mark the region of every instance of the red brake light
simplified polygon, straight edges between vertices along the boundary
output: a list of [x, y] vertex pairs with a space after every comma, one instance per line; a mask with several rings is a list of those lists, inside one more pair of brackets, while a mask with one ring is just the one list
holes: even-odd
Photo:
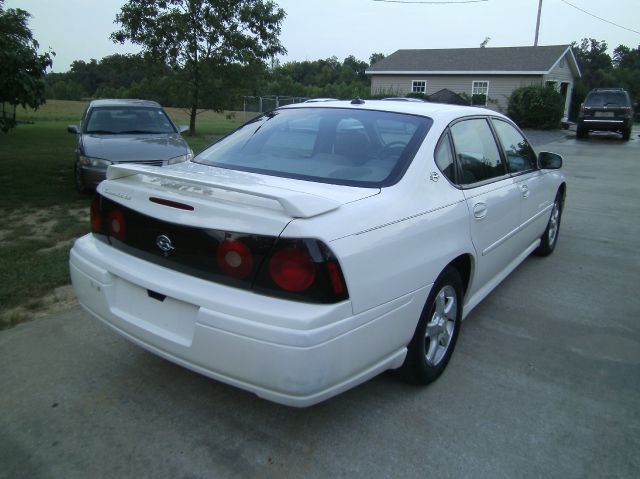
[[97, 195], [95, 195], [91, 203], [90, 210], [90, 220], [91, 228], [92, 232], [97, 233], [102, 233], [102, 223], [100, 197]]
[[228, 240], [221, 243], [218, 247], [216, 257], [218, 265], [223, 272], [228, 275], [236, 278], [243, 279], [249, 276], [253, 269], [253, 259], [252, 254], [248, 247], [242, 242], [235, 240]]
[[314, 262], [308, 254], [300, 249], [294, 248], [287, 248], [277, 251], [271, 258], [269, 264], [269, 272], [273, 281], [281, 288], [286, 291], [293, 292], [300, 292], [305, 290], [314, 283], [316, 271]]
[[115, 238], [121, 241], [124, 241], [126, 234], [126, 225], [124, 215], [121, 210], [115, 209], [109, 213], [107, 218], [108, 230], [110, 235]]

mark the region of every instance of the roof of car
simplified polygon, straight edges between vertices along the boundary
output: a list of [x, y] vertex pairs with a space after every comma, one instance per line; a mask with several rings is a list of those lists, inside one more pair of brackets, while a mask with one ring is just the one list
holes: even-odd
[[130, 106], [153, 107], [161, 107], [161, 105], [154, 101], [134, 99], [100, 99], [91, 101], [90, 105], [91, 107], [108, 106]]
[[304, 108], [342, 108], [371, 110], [410, 114], [424, 116], [432, 118], [441, 117], [451, 118], [467, 116], [482, 115], [505, 116], [497, 112], [484, 108], [446, 104], [441, 103], [419, 102], [376, 100], [361, 100], [357, 103], [348, 100], [340, 101], [328, 101], [317, 103], [302, 103], [287, 105], [279, 109]]

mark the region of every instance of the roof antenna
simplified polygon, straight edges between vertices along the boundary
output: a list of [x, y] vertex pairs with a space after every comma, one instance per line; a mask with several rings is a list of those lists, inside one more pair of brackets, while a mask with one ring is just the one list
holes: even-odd
[[485, 37], [484, 41], [480, 44], [480, 48], [485, 48], [488, 43], [491, 39], [491, 37], [487, 37], [489, 36]]
[[358, 97], [358, 98], [353, 99], [351, 102], [351, 104], [358, 105], [366, 103], [364, 102], [366, 101], [362, 99]]

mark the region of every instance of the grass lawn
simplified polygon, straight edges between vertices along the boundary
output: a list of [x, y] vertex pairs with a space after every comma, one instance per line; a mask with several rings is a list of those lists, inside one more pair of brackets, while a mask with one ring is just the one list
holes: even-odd
[[[75, 136], [66, 132], [66, 125], [78, 123], [86, 104], [81, 102], [51, 100], [36, 112], [20, 111], [17, 119], [31, 123], [22, 124], [7, 134], [0, 133], [0, 330], [31, 317], [50, 303], [52, 290], [69, 283], [67, 260], [69, 249], [74, 239], [88, 232], [88, 210], [90, 198], [76, 193], [73, 184], [73, 169]], [[198, 135], [185, 138], [196, 154], [215, 139], [240, 125], [243, 113], [237, 114], [237, 120], [212, 112], [205, 112], [198, 116]], [[188, 123], [188, 115], [179, 109], [167, 109], [176, 123]]]

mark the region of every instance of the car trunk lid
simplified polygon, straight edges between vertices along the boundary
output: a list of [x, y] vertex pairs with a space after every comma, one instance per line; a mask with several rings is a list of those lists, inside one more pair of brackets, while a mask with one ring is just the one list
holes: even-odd
[[[277, 236], [293, 218], [309, 218], [338, 209], [342, 205], [380, 193], [379, 188], [358, 188], [268, 176], [208, 166], [189, 162], [167, 167], [155, 167], [131, 164], [110, 166], [107, 173], [107, 181], [100, 184], [98, 191], [107, 198], [149, 216], [174, 223], [203, 228], [216, 228], [229, 231]], [[176, 207], [175, 203], [186, 207]]]

